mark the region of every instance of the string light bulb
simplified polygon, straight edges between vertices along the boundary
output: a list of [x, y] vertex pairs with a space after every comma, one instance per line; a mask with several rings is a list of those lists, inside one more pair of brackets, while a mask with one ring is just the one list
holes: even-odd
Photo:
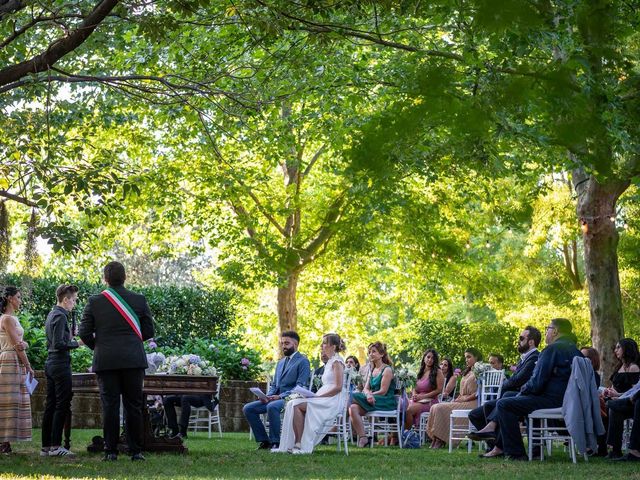
[[613, 215], [610, 218], [610, 220], [613, 224], [616, 220], [616, 217], [617, 216]]
[[485, 244], [485, 246], [487, 249], [490, 248], [491, 245], [489, 241], [488, 240]]
[[436, 254], [434, 253], [432, 253], [431, 256], [434, 260], [436, 258]]
[[582, 219], [581, 222], [581, 229], [584, 234], [587, 234], [589, 230], [588, 224], [586, 220]]
[[465, 246], [466, 249], [470, 249], [471, 247], [471, 245], [468, 241]]

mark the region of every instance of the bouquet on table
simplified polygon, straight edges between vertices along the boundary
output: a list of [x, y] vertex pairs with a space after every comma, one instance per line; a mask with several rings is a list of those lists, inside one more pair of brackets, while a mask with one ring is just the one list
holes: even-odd
[[177, 374], [188, 375], [209, 375], [213, 376], [217, 375], [217, 370], [211, 363], [197, 355], [191, 354], [180, 355], [182, 356], [173, 355], [168, 357], [157, 370], [157, 373]]

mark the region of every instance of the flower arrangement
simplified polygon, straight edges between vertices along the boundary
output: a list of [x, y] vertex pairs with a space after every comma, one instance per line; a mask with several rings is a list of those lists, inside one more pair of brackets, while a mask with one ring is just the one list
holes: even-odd
[[312, 379], [312, 383], [313, 387], [315, 387], [316, 390], [322, 387], [322, 376], [320, 375], [314, 375]]
[[180, 356], [174, 355], [167, 357], [157, 370], [157, 373], [196, 375], [209, 375], [213, 376], [217, 375], [217, 370], [211, 363], [197, 355], [191, 354], [186, 354]]
[[146, 354], [148, 366], [146, 370], [146, 374], [155, 374], [165, 361], [166, 359], [165, 355], [160, 352], [154, 352], [152, 353], [148, 353]]
[[477, 380], [481, 380], [480, 379], [483, 373], [492, 369], [491, 365], [487, 363], [481, 362], [476, 362], [472, 368], [472, 372], [473, 372]]
[[285, 406], [292, 400], [303, 398], [304, 398], [301, 394], [297, 393], [290, 393], [288, 396], [284, 397], [284, 400]]
[[345, 369], [345, 373], [347, 374], [347, 378], [350, 383], [357, 386], [364, 383], [364, 379], [362, 375], [357, 371], [353, 368], [349, 367]]
[[417, 374], [414, 372], [406, 368], [401, 368], [395, 371], [395, 376], [396, 384], [397, 388], [411, 388], [416, 385], [417, 378]]

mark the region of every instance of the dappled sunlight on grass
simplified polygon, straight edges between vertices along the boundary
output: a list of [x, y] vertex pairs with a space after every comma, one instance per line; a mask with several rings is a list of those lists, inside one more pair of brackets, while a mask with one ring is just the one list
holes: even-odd
[[396, 448], [353, 449], [348, 457], [336, 451], [333, 445], [320, 447], [313, 455], [294, 456], [255, 450], [255, 443], [248, 440], [247, 434], [226, 434], [223, 439], [216, 438], [208, 439], [204, 433], [187, 439], [188, 455], [160, 454], [147, 454], [147, 462], [132, 462], [123, 454], [117, 462], [101, 462], [101, 455], [87, 453], [84, 448], [96, 431], [74, 430], [73, 435], [73, 450], [79, 454], [75, 459], [59, 458], [43, 458], [38, 456], [39, 431], [35, 431], [33, 443], [15, 445], [16, 455], [0, 457], [0, 480], [69, 480], [82, 479], [111, 480], [122, 479], [201, 480], [214, 478], [235, 479], [293, 479], [403, 478], [439, 478], [493, 479], [504, 478], [548, 478], [552, 476], [563, 479], [606, 478], [640, 478], [640, 473], [635, 465], [613, 464], [600, 459], [593, 459], [588, 463], [572, 464], [565, 453], [558, 449], [552, 458], [544, 462], [523, 463], [500, 460], [481, 460], [477, 458], [477, 449], [469, 455], [463, 447], [450, 454], [445, 450], [434, 451], [424, 448], [417, 450], [402, 450]]

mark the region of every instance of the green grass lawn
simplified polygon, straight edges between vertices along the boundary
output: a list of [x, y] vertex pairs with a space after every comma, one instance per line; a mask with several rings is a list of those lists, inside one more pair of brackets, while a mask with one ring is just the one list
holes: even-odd
[[133, 463], [124, 455], [117, 462], [103, 463], [100, 455], [86, 453], [84, 448], [92, 436], [101, 433], [94, 430], [74, 430], [72, 439], [78, 458], [71, 460], [60, 458], [42, 458], [38, 456], [40, 430], [35, 430], [33, 443], [14, 444], [15, 455], [0, 457], [0, 479], [73, 479], [86, 478], [109, 479], [140, 479], [269, 478], [304, 479], [325, 478], [331, 479], [354, 478], [372, 479], [377, 478], [427, 478], [499, 479], [554, 478], [561, 480], [572, 478], [585, 480], [607, 478], [626, 480], [640, 477], [640, 465], [612, 463], [602, 459], [591, 459], [587, 464], [582, 460], [575, 466], [559, 448], [551, 459], [529, 463], [500, 460], [482, 460], [477, 458], [477, 449], [469, 455], [464, 447], [450, 454], [445, 450], [435, 451], [424, 448], [417, 450], [401, 450], [396, 447], [376, 447], [372, 450], [353, 448], [349, 456], [337, 452], [334, 445], [319, 447], [313, 455], [272, 454], [267, 451], [256, 451], [254, 442], [248, 440], [248, 434], [226, 434], [223, 439], [216, 438], [208, 439], [205, 434], [191, 435], [187, 441], [188, 455], [160, 454], [146, 454], [147, 462]]

